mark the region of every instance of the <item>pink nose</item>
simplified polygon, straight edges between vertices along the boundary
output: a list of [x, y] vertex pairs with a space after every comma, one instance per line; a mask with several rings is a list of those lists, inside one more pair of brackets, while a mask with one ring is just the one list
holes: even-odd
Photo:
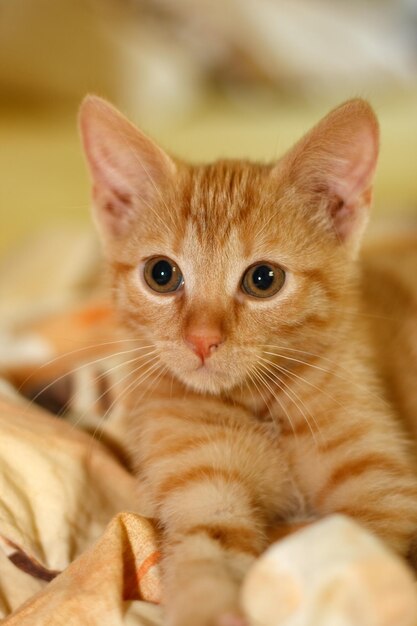
[[199, 334], [195, 333], [191, 333], [186, 335], [185, 340], [191, 349], [200, 357], [203, 362], [216, 350], [223, 340], [219, 333], [204, 333]]

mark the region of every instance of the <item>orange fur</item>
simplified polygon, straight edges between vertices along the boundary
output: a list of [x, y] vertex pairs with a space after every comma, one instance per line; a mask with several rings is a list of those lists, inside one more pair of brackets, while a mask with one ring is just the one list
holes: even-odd
[[[106, 103], [93, 97], [86, 99], [81, 112], [81, 127], [94, 185], [95, 211], [112, 275], [115, 299], [126, 334], [150, 351], [139, 357], [126, 386], [126, 429], [139, 476], [147, 490], [150, 509], [163, 528], [164, 592], [168, 622], [174, 626], [207, 626], [232, 610], [238, 612], [238, 586], [252, 560], [265, 548], [271, 528], [278, 523], [296, 523], [337, 511], [351, 515], [385, 540], [395, 550], [406, 555], [417, 527], [417, 481], [407, 438], [394, 412], [401, 412], [410, 425], [416, 401], [405, 401], [402, 375], [393, 376], [391, 353], [400, 334], [405, 347], [408, 336], [399, 328], [380, 345], [376, 333], [383, 324], [370, 324], [369, 309], [393, 309], [392, 298], [381, 296], [377, 284], [398, 280], [371, 255], [362, 265], [357, 261], [360, 239], [366, 224], [378, 149], [378, 124], [367, 102], [352, 100], [329, 114], [276, 164], [264, 165], [242, 161], [221, 161], [207, 165], [187, 165], [170, 157]], [[240, 286], [245, 269], [261, 260], [285, 269], [285, 284], [275, 296], [262, 299], [247, 295]], [[142, 269], [148, 259], [161, 256], [171, 258], [182, 271], [185, 283], [175, 293], [159, 294], [147, 286]], [[217, 337], [204, 358], [193, 350], [188, 337]], [[381, 385], [378, 363], [386, 380], [392, 380], [390, 393]]]

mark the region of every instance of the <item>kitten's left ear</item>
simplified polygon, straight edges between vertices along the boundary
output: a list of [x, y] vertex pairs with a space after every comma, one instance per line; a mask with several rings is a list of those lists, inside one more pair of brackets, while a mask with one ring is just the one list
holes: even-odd
[[132, 124], [112, 106], [104, 100], [95, 96], [87, 96], [80, 107], [79, 122], [84, 148], [93, 182], [93, 199], [96, 221], [105, 242], [109, 243], [126, 235], [134, 219], [148, 208], [152, 207], [161, 195], [163, 187], [171, 180], [176, 170], [176, 166], [170, 157], [149, 138]]
[[275, 168], [277, 174], [283, 176], [298, 189], [317, 196], [319, 210], [326, 212], [325, 219], [336, 234], [339, 241], [350, 243], [356, 248], [365, 226], [372, 195], [372, 183], [376, 167], [379, 147], [379, 129], [377, 119], [370, 105], [364, 100], [356, 99], [347, 102], [332, 111], [298, 142]]

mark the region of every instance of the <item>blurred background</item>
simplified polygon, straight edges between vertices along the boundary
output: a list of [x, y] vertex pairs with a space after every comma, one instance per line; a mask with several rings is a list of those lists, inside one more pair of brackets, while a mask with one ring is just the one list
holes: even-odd
[[[376, 188], [376, 215], [416, 216], [417, 210], [417, 1], [411, 0], [0, 0], [0, 254], [4, 255], [19, 244], [24, 247], [39, 233], [38, 254], [46, 241], [59, 252], [61, 244], [57, 232], [89, 232], [89, 187], [76, 126], [77, 109], [85, 93], [94, 92], [110, 100], [174, 154], [198, 160], [227, 156], [238, 156], [269, 160], [279, 155], [328, 109], [355, 95], [370, 99], [376, 110], [382, 125], [382, 150]], [[83, 243], [78, 244], [82, 259]]]

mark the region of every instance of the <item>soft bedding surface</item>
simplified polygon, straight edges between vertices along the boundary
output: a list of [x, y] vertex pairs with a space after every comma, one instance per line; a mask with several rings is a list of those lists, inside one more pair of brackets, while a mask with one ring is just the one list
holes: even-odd
[[[119, 400], [122, 379], [120, 350], [111, 308], [103, 296], [96, 270], [99, 262], [93, 245], [81, 264], [76, 262], [64, 275], [55, 258], [53, 245], [49, 262], [47, 245], [43, 249], [50, 290], [36, 290], [26, 245], [19, 281], [3, 283], [0, 341], [2, 348], [0, 363], [0, 615], [9, 625], [148, 625], [161, 623], [158, 529], [148, 516], [140, 485], [129, 471], [129, 463], [123, 445], [123, 414]], [[241, 602], [255, 624], [299, 626], [417, 626], [417, 594], [411, 571], [374, 539], [352, 522], [337, 518], [315, 524], [274, 545], [256, 564], [245, 583]], [[77, 250], [77, 239], [72, 232], [66, 240], [61, 232], [63, 256]], [[23, 298], [25, 279], [31, 283], [30, 298]], [[7, 264], [0, 268], [0, 278], [7, 274]], [[78, 241], [86, 242], [84, 233]]]
[[[149, 520], [129, 511], [134, 501], [135, 486], [133, 479], [105, 449], [83, 433], [41, 411], [3, 394], [0, 398], [0, 451], [2, 478], [0, 513], [0, 608], [3, 617], [16, 610], [6, 623], [15, 624], [126, 623], [124, 617], [132, 600], [144, 599], [155, 603], [159, 597], [157, 570], [158, 556], [154, 528]], [[147, 607], [144, 614], [153, 616]], [[30, 602], [18, 610], [26, 600]]]

